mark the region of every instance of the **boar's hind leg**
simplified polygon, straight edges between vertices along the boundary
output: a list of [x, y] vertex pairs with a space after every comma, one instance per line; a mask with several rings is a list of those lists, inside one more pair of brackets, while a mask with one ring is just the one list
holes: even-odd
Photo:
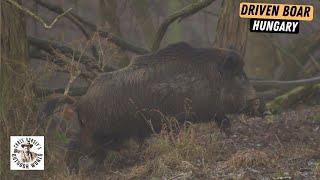
[[230, 135], [231, 133], [231, 123], [230, 119], [225, 115], [223, 114], [219, 114], [215, 116], [215, 121], [219, 127], [226, 135]]

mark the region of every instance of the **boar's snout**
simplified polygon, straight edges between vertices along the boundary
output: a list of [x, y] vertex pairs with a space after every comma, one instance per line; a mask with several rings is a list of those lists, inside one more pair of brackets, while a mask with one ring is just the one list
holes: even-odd
[[240, 103], [240, 113], [244, 113], [250, 116], [256, 116], [263, 117], [267, 115], [271, 115], [271, 113], [267, 108], [263, 100], [257, 96], [256, 91], [252, 85], [247, 77], [245, 72], [242, 69], [235, 77], [233, 82], [236, 88], [234, 88], [237, 92], [241, 92], [240, 93], [238, 98], [240, 98], [238, 102], [234, 102], [236, 103]]

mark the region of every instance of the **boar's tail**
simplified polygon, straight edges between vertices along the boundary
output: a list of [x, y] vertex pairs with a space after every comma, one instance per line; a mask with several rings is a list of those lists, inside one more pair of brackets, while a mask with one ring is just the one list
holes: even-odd
[[67, 96], [62, 94], [58, 94], [60, 95], [55, 95], [51, 97], [39, 108], [37, 120], [39, 125], [43, 128], [46, 123], [46, 121], [49, 116], [53, 114], [55, 109], [59, 106], [63, 105], [64, 104], [73, 104], [75, 103], [75, 99], [69, 96]]

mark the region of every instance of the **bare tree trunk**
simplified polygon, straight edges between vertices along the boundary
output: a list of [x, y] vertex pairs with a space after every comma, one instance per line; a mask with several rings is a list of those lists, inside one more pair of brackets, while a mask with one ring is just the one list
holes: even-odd
[[233, 49], [239, 52], [242, 57], [244, 57], [246, 49], [247, 38], [248, 32], [248, 20], [246, 19], [241, 19], [239, 16], [239, 10], [240, 0], [223, 0], [218, 22], [216, 38], [215, 37], [214, 47]]
[[21, 65], [25, 65], [27, 61], [28, 54], [26, 30], [26, 23], [22, 13], [13, 6], [5, 1], [1, 1], [1, 33], [0, 31], [1, 37], [1, 61], [0, 59], [1, 64], [6, 62], [10, 62], [14, 63], [15, 67], [20, 69]]
[[[24, 107], [30, 105], [26, 99], [26, 97], [30, 97], [30, 94], [24, 94], [20, 93], [27, 87], [26, 83], [25, 69], [27, 61], [28, 53], [25, 21], [21, 12], [6, 1], [2, 0], [0, 3], [0, 10], [1, 14], [0, 27], [1, 44], [0, 57], [0, 128], [1, 135], [0, 138], [0, 142], [2, 142], [2, 146], [0, 149], [0, 157], [5, 157], [9, 150], [9, 139], [11, 134], [18, 134], [22, 129], [20, 125], [24, 123], [21, 119], [16, 118], [21, 115], [26, 121], [28, 115], [26, 115]], [[8, 158], [2, 158], [0, 162], [0, 173], [2, 179], [8, 179], [12, 178], [12, 175], [10, 176], [9, 168], [5, 168], [9, 163]], [[20, 108], [24, 110], [16, 113]], [[16, 2], [22, 3], [20, 0]], [[20, 100], [16, 100], [20, 97]]]
[[118, 35], [121, 34], [120, 29], [120, 24], [119, 19], [117, 16], [117, 1], [115, 0], [100, 0], [99, 3], [100, 24], [101, 28], [102, 27], [106, 25], [110, 32]]
[[81, 0], [73, 0], [73, 5], [76, 7], [74, 9], [75, 13], [79, 14], [79, 1]]
[[[38, 32], [38, 22], [35, 20], [33, 20], [33, 27], [34, 31], [32, 32], [34, 32], [34, 36], [38, 36], [39, 35]], [[35, 13], [35, 14], [39, 14], [39, 10], [38, 5], [37, 3], [33, 2], [33, 9]]]
[[145, 42], [149, 48], [151, 48], [153, 39], [156, 32], [152, 19], [151, 13], [149, 10], [148, 4], [147, 0], [130, 0], [131, 5], [134, 9], [135, 15], [141, 27], [144, 34], [145, 40]]
[[[101, 27], [107, 26], [108, 30], [112, 33], [117, 35], [121, 35], [120, 27], [120, 23], [119, 19], [117, 15], [117, 0], [100, 0], [99, 2], [100, 24]], [[125, 52], [119, 47], [112, 43], [108, 43], [107, 45], [106, 54], [101, 54], [102, 59], [106, 62], [102, 63], [104, 64], [104, 70], [107, 71], [119, 69], [125, 66], [129, 63], [129, 59]]]

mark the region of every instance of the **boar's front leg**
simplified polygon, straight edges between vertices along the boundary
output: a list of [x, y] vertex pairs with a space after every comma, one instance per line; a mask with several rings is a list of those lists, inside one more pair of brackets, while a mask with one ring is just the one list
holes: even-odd
[[79, 169], [79, 160], [81, 156], [80, 149], [80, 145], [79, 136], [74, 136], [70, 141], [68, 145], [67, 154], [66, 152], [65, 160], [67, 167], [70, 173], [78, 173]]
[[98, 172], [103, 171], [104, 167], [104, 161], [106, 157], [106, 151], [104, 149], [100, 148], [99, 148], [94, 151], [96, 152], [94, 152], [88, 157], [92, 158], [93, 162], [93, 164], [92, 164], [88, 167], [87, 171], [91, 173], [95, 173]]
[[216, 114], [214, 119], [217, 124], [222, 131], [228, 136], [231, 134], [231, 122], [229, 118], [224, 114]]
[[73, 138], [72, 139], [69, 143], [68, 148], [65, 159], [68, 169], [70, 173], [78, 173], [79, 171], [79, 167], [80, 159], [84, 157], [89, 158], [93, 160], [93, 164], [88, 167], [89, 172], [95, 172], [100, 169], [103, 168], [103, 163], [106, 156], [105, 148], [106, 147], [102, 146], [107, 144], [102, 142], [102, 137], [93, 136], [89, 134], [88, 135], [87, 129], [83, 128], [79, 134]]

